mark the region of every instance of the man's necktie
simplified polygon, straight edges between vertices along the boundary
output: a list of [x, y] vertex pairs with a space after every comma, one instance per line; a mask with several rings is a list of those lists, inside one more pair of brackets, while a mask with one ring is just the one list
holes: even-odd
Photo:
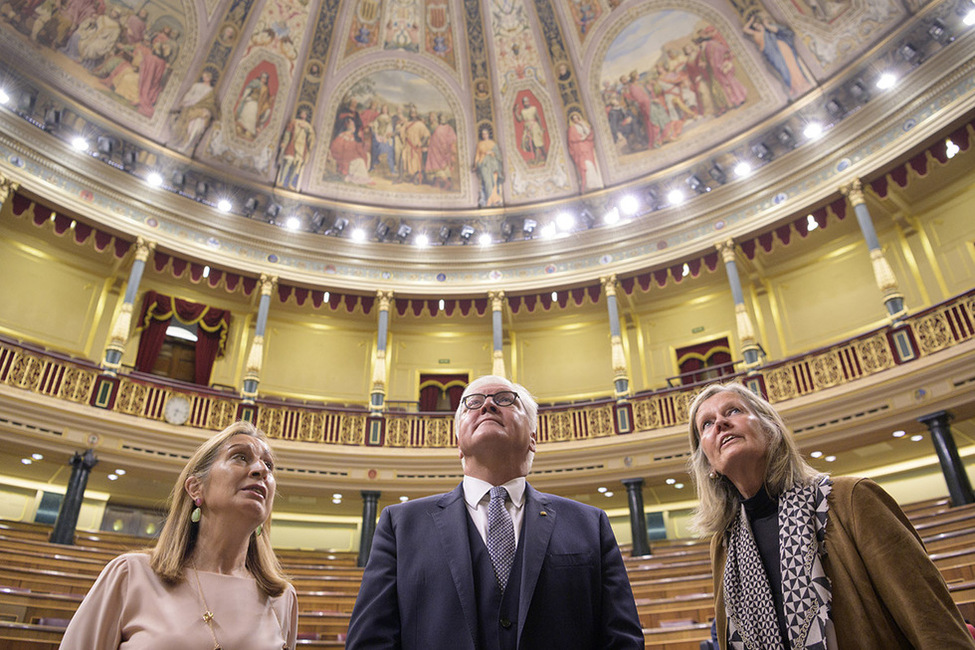
[[491, 487], [490, 494], [490, 502], [488, 508], [487, 547], [501, 591], [505, 589], [514, 558], [516, 548], [514, 530], [512, 519], [505, 505], [508, 495], [505, 487]]

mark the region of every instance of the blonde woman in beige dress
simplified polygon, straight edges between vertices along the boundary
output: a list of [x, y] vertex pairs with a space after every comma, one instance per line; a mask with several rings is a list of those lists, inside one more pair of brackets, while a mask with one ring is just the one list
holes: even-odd
[[75, 614], [62, 639], [61, 650], [146, 649], [254, 650], [295, 649], [297, 631], [297, 600], [294, 588], [287, 582], [269, 541], [270, 518], [275, 491], [274, 459], [265, 434], [247, 422], [237, 422], [202, 444], [184, 468], [171, 494], [168, 516], [157, 545], [150, 552], [122, 554], [107, 565]]

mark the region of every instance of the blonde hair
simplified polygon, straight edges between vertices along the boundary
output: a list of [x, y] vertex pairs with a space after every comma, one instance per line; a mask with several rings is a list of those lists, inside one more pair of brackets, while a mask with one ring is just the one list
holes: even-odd
[[[191, 523], [191, 514], [196, 505], [183, 486], [191, 475], [197, 477], [203, 484], [207, 482], [210, 470], [226, 442], [236, 435], [246, 435], [268, 443], [266, 434], [247, 421], [238, 421], [212, 437], [199, 447], [184, 467], [169, 497], [168, 515], [157, 543], [150, 553], [150, 564], [155, 573], [164, 581], [174, 585], [184, 579], [184, 571], [197, 541], [198, 525]], [[245, 563], [245, 567], [255, 578], [260, 589], [269, 596], [274, 597], [281, 595], [289, 584], [270, 543], [270, 517], [262, 523], [262, 534], [250, 536]]]
[[765, 399], [738, 383], [708, 385], [696, 397], [689, 408], [689, 438], [692, 454], [688, 462], [688, 471], [694, 478], [699, 503], [693, 514], [691, 528], [700, 535], [711, 535], [723, 532], [730, 526], [739, 509], [741, 496], [728, 477], [720, 476], [712, 479], [709, 475], [713, 470], [700, 444], [700, 434], [696, 421], [697, 412], [704, 402], [719, 393], [726, 392], [734, 393], [757, 419], [767, 442], [766, 464], [764, 485], [770, 496], [777, 497], [797, 483], [808, 483], [820, 474], [805, 461], [799, 451], [792, 434], [777, 411]]

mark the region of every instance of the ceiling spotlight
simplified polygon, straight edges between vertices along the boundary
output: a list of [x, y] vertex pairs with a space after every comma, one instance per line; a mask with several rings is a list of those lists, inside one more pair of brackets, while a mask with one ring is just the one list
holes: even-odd
[[975, 9], [971, 9], [964, 17], [963, 21], [966, 26], [970, 26], [975, 25]]
[[677, 483], [675, 483], [674, 486], [677, 489], [682, 489], [684, 488], [684, 484], [679, 482]]
[[756, 157], [764, 162], [768, 162], [772, 160], [773, 156], [771, 152], [767, 146], [763, 143], [758, 143], [752, 147], [752, 151], [755, 156]]
[[250, 216], [257, 210], [258, 206], [258, 198], [251, 196], [246, 199], [243, 205], [243, 214], [246, 216]]
[[492, 244], [492, 238], [490, 234], [486, 233], [482, 233], [478, 238], [479, 245], [483, 246], [487, 246]]
[[557, 228], [555, 223], [551, 222], [542, 227], [540, 233], [543, 239], [548, 239], [553, 238], [557, 232]]
[[818, 122], [810, 122], [804, 127], [803, 135], [809, 140], [814, 140], [819, 138], [823, 132], [823, 126]]
[[181, 189], [185, 184], [186, 178], [184, 173], [180, 171], [174, 171], [171, 177], [171, 183], [173, 187], [177, 189]]
[[945, 24], [939, 19], [935, 19], [928, 28], [927, 33], [932, 40], [941, 43], [950, 42], [954, 39], [948, 34]]
[[364, 230], [360, 228], [356, 228], [351, 232], [350, 236], [353, 241], [360, 242], [364, 241], [366, 237]]
[[605, 493], [608, 489], [609, 488], [603, 487], [598, 487], [597, 490], [597, 492], [601, 493]]
[[960, 147], [956, 144], [950, 139], [946, 139], [945, 143], [946, 145], [946, 158], [951, 159], [960, 152]]
[[204, 181], [199, 181], [196, 185], [195, 191], [197, 200], [201, 201], [205, 199], [207, 194], [208, 194], [209, 188], [208, 184]]
[[910, 437], [910, 440], [916, 442], [923, 440], [923, 435], [919, 434], [915, 434]]
[[401, 243], [405, 241], [410, 235], [412, 231], [412, 227], [406, 224], [401, 224], [398, 228], [396, 234], [397, 240]]
[[447, 243], [452, 233], [451, 229], [445, 225], [439, 229], [438, 237], [442, 245]]
[[126, 474], [126, 470], [122, 469], [116, 469], [115, 472], [118, 476], [123, 476]]
[[626, 195], [621, 198], [619, 202], [619, 208], [625, 215], [632, 215], [636, 213], [639, 208], [639, 201], [634, 195]]
[[415, 244], [420, 247], [427, 247], [430, 243], [429, 236], [425, 234], [421, 233], [421, 234], [417, 235], [414, 239]]
[[325, 215], [321, 212], [315, 211], [309, 220], [310, 230], [314, 232], [321, 232], [325, 219]]
[[127, 170], [134, 168], [138, 160], [138, 155], [137, 151], [131, 149], [124, 152], [122, 156], [123, 167]]
[[900, 56], [907, 62], [915, 65], [920, 63], [919, 53], [914, 45], [910, 43], [906, 43], [896, 50]]
[[264, 214], [268, 223], [273, 223], [276, 218], [279, 214], [282, 207], [276, 203], [271, 202], [267, 204]]
[[605, 497], [609, 498], [613, 496], [614, 496], [614, 492], [610, 491], [607, 491], [603, 493]]
[[895, 430], [892, 434], [893, 437], [898, 438], [904, 437], [906, 435], [906, 431], [902, 430]]
[[792, 132], [788, 127], [784, 127], [775, 135], [780, 144], [787, 148], [794, 148], [796, 144], [794, 136]]
[[383, 242], [389, 231], [389, 225], [382, 221], [379, 221], [375, 231], [377, 239], [381, 242]]
[[405, 495], [403, 495], [399, 497], [399, 501], [402, 502], [407, 502], [409, 499], [409, 497]]
[[709, 170], [709, 174], [712, 179], [719, 184], [723, 184], [727, 181], [727, 177], [724, 170], [718, 163], [714, 163]]
[[618, 207], [613, 207], [604, 214], [603, 220], [605, 224], [610, 225], [614, 225], [620, 221], [620, 211]]
[[51, 107], [46, 110], [44, 116], [44, 122], [46, 130], [51, 130], [59, 126], [61, 121], [61, 112], [59, 109]]
[[150, 186], [156, 188], [160, 187], [162, 185], [163, 181], [162, 175], [155, 171], [153, 171], [146, 175], [146, 183]]
[[686, 182], [691, 189], [700, 194], [709, 192], [712, 189], [704, 183], [695, 173], [688, 178], [687, 178]]
[[810, 453], [811, 458], [820, 458], [823, 456], [823, 452], [817, 450]]
[[31, 458], [36, 461], [38, 461], [43, 460], [44, 456], [40, 453], [36, 453], [36, 452], [32, 454], [31, 453]]
[[858, 79], [852, 82], [848, 88], [850, 94], [858, 103], [865, 103], [870, 99], [868, 91], [863, 81]]
[[835, 99], [832, 99], [826, 103], [826, 111], [835, 119], [841, 119], [845, 114], [845, 109], [839, 101]]
[[531, 239], [537, 226], [537, 221], [533, 219], [525, 219], [522, 228], [524, 235], [526, 239]]
[[666, 484], [671, 485], [675, 484], [676, 482], [676, 480], [672, 478], [667, 478], [665, 482]]
[[824, 461], [829, 462], [835, 462], [837, 458], [835, 455], [824, 456]]
[[301, 225], [301, 220], [296, 216], [292, 215], [285, 220], [285, 227], [289, 230], [294, 231], [298, 231]]
[[468, 225], [463, 225], [461, 228], [460, 234], [459, 236], [462, 241], [462, 243], [466, 245], [468, 243], [475, 232], [475, 230], [472, 226]]
[[96, 149], [98, 153], [106, 156], [110, 156], [114, 150], [115, 144], [114, 139], [108, 136], [98, 136], [96, 140]]
[[685, 199], [685, 195], [681, 190], [677, 189], [672, 189], [667, 195], [667, 200], [669, 205], [675, 206], [679, 206], [683, 203]]
[[341, 234], [348, 224], [348, 220], [344, 218], [337, 218], [330, 229], [326, 230], [326, 234], [338, 236], [340, 234]]
[[878, 89], [885, 90], [892, 88], [897, 84], [897, 78], [891, 73], [884, 73], [877, 79], [876, 86]]
[[10, 101], [10, 97], [4, 89], [0, 87], [0, 105], [6, 105]]
[[559, 229], [565, 231], [571, 229], [575, 222], [575, 218], [569, 212], [561, 212], [556, 216], [555, 223]]
[[734, 169], [734, 173], [738, 178], [742, 178], [746, 177], [751, 174], [752, 169], [750, 164], [744, 161], [740, 161], [742, 162], [737, 163]]
[[119, 479], [118, 475], [114, 474], [109, 474], [107, 475], [107, 479], [111, 481], [115, 481]]
[[21, 459], [21, 463], [25, 465], [29, 465], [33, 463], [33, 460], [30, 458], [26, 458], [26, 457]]
[[817, 229], [819, 225], [815, 218], [811, 213], [807, 217], [807, 222], [806, 227], [807, 233]]
[[89, 150], [89, 144], [87, 140], [81, 136], [75, 136], [71, 141], [72, 147], [79, 152], [83, 152]]

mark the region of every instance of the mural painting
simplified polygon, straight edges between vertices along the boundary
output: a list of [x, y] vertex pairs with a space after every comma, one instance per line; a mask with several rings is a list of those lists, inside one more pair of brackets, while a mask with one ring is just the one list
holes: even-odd
[[748, 77], [740, 72], [736, 56], [724, 34], [712, 24], [692, 13], [676, 10], [649, 13], [626, 26], [609, 47], [601, 68], [602, 98], [614, 147], [619, 155], [628, 155], [659, 148], [681, 140], [689, 133], [758, 99], [758, 94]]
[[0, 18], [47, 52], [47, 57], [82, 82], [103, 93], [120, 104], [136, 110], [144, 117], [153, 118], [157, 101], [170, 79], [174, 64], [179, 55], [185, 27], [181, 17], [184, 11], [177, 2], [154, 0], [135, 4], [119, 0], [12, 0], [0, 4]]
[[515, 104], [513, 110], [516, 139], [519, 144], [519, 152], [527, 164], [531, 167], [543, 166], [547, 159], [547, 154], [550, 150], [550, 137], [541, 103], [530, 90], [522, 90], [516, 95]]
[[491, 31], [493, 38], [495, 53], [494, 63], [502, 94], [506, 92], [509, 83], [517, 79], [534, 78], [543, 80], [541, 60], [538, 53], [546, 48], [537, 42], [530, 28], [529, 14], [522, 0], [490, 0], [491, 14]]
[[569, 153], [578, 174], [580, 190], [586, 191], [603, 188], [603, 182], [596, 158], [594, 132], [591, 124], [585, 119], [580, 110], [574, 109], [569, 111], [569, 120], [567, 140]]
[[271, 0], [264, 7], [255, 25], [244, 54], [245, 59], [255, 50], [278, 54], [288, 63], [288, 72], [293, 74], [298, 51], [302, 45], [304, 29], [308, 19], [307, 3], [299, 0]]
[[474, 170], [478, 176], [479, 190], [478, 203], [479, 207], [503, 206], [502, 185], [504, 181], [503, 159], [500, 150], [489, 126], [483, 124], [480, 128], [478, 144], [475, 151]]
[[310, 122], [312, 110], [309, 106], [300, 106], [296, 115], [285, 128], [279, 148], [278, 157], [278, 169], [277, 184], [283, 188], [292, 189], [297, 189], [301, 175], [315, 142], [315, 131]]
[[449, 7], [446, 0], [429, 0], [426, 9], [426, 48], [427, 52], [445, 61], [453, 68], [455, 59], [451, 26]]
[[203, 135], [213, 122], [219, 120], [220, 108], [214, 87], [217, 80], [216, 72], [210, 69], [205, 69], [198, 80], [189, 88], [173, 111], [174, 121], [170, 145], [175, 149], [192, 156]]
[[382, 0], [357, 0], [348, 36], [345, 55], [347, 55], [359, 50], [375, 46], [378, 42], [382, 9]]
[[775, 22], [767, 12], [760, 10], [747, 16], [743, 31], [754, 43], [785, 88], [790, 98], [796, 98], [813, 87], [813, 77], [797, 53], [795, 43], [795, 33], [785, 25]]
[[329, 143], [324, 180], [371, 187], [376, 189], [428, 193], [459, 190], [457, 119], [451, 111], [446, 109], [448, 102], [439, 90], [422, 78], [409, 72], [390, 70], [371, 74], [355, 83], [338, 106]]
[[243, 140], [254, 141], [267, 125], [270, 120], [273, 110], [278, 88], [278, 80], [277, 71], [273, 64], [265, 61], [256, 66], [248, 73], [243, 87], [236, 101], [234, 111], [234, 125], [236, 135]]
[[602, 9], [597, 0], [569, 0], [568, 4], [577, 32], [580, 43], [584, 41], [594, 22], [602, 15]]
[[816, 19], [828, 23], [832, 23], [850, 10], [853, 3], [849, 0], [793, 0], [793, 4], [800, 13], [806, 15], [810, 15]]
[[419, 51], [420, 23], [420, 18], [418, 14], [420, 10], [417, 6], [417, 0], [390, 0], [386, 10], [387, 14], [383, 27], [383, 48], [387, 50], [400, 49], [414, 53]]

